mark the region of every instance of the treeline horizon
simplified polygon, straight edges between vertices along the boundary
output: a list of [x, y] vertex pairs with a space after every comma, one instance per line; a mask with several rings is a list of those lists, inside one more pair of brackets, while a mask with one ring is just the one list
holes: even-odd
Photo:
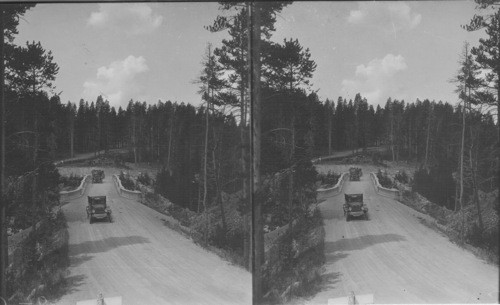
[[[312, 131], [315, 145], [312, 156], [327, 155], [336, 151], [352, 150], [385, 145], [391, 148], [394, 147], [394, 160], [405, 159], [425, 162], [425, 156], [431, 158], [436, 135], [434, 131], [450, 134], [449, 127], [441, 124], [449, 122], [455, 127], [461, 124], [462, 106], [428, 99], [418, 99], [414, 102], [388, 98], [384, 106], [368, 104], [368, 100], [358, 93], [354, 100], [340, 97], [336, 101], [328, 98], [321, 101], [315, 93], [308, 94], [300, 92], [306, 104], [305, 108], [294, 110], [306, 114], [308, 119], [313, 119]], [[98, 96], [95, 103], [82, 100], [77, 104], [70, 102], [63, 105], [55, 95], [50, 101], [57, 101], [58, 109], [51, 108], [56, 111], [57, 123], [59, 132], [56, 144], [59, 149], [53, 156], [57, 158], [70, 158], [72, 147], [75, 154], [122, 148], [138, 148], [135, 162], [168, 161], [159, 157], [168, 149], [168, 134], [175, 129], [174, 123], [187, 113], [204, 118], [206, 106], [202, 105], [197, 107], [190, 103], [165, 101], [160, 100], [154, 104], [130, 100], [126, 108], [110, 106], [108, 101]], [[288, 102], [286, 98], [276, 97], [272, 103], [265, 104], [262, 116], [269, 117], [266, 112], [273, 112], [298, 102]], [[482, 113], [478, 111], [470, 115], [479, 118], [487, 126], [497, 126], [490, 112]], [[238, 117], [229, 112], [223, 114], [232, 125], [238, 125]], [[281, 116], [281, 123], [287, 119], [288, 113], [281, 111], [278, 115], [273, 114], [273, 120]], [[203, 122], [196, 122], [196, 128], [203, 128]], [[145, 137], [145, 131], [150, 133]]]

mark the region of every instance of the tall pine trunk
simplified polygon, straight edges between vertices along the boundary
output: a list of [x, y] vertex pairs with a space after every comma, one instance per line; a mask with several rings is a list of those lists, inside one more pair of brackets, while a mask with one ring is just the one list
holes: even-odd
[[4, 9], [2, 4], [0, 7], [0, 33], [2, 33], [2, 38], [0, 42], [0, 54], [1, 58], [0, 63], [0, 120], [1, 132], [0, 141], [1, 141], [0, 176], [0, 242], [0, 297], [7, 300], [6, 289], [6, 270], [8, 263], [8, 245], [6, 221], [6, 204], [4, 196], [5, 192], [5, 134], [5, 111], [4, 88], [4, 74], [5, 70], [4, 63]]
[[[245, 91], [242, 77], [242, 84], [240, 90], [240, 172], [241, 170], [240, 176], [242, 181], [241, 200], [246, 204], [249, 200], [250, 186], [248, 166], [247, 167], [248, 157], [247, 151], [249, 139], [246, 133], [246, 112]], [[244, 217], [244, 231], [250, 234], [244, 234], [243, 247], [245, 266], [249, 271], [252, 267], [251, 258], [252, 260], [251, 247], [251, 216], [248, 212]], [[248, 61], [250, 62], [250, 57]]]
[[[204, 155], [204, 168], [203, 172], [204, 176], [203, 178], [204, 186], [203, 200], [202, 202], [204, 211], [205, 219], [205, 226], [206, 228], [204, 234], [204, 239], [205, 245], [207, 245], [208, 235], [208, 215], [207, 206], [208, 184], [207, 182], [208, 178], [207, 170], [208, 166], [208, 152], [209, 118], [209, 113], [210, 103], [211, 102], [207, 101], [206, 115], [205, 126], [205, 132]], [[210, 59], [210, 52], [209, 57]]]
[[[459, 170], [460, 174], [459, 182], [460, 182], [459, 203], [461, 210], [463, 206], [464, 181], [464, 176], [463, 172], [464, 164], [464, 154], [465, 134], [465, 106], [462, 109], [462, 128], [461, 139], [460, 160], [460, 166]], [[465, 100], [464, 103], [465, 104]]]
[[[466, 110], [467, 97], [465, 97], [463, 101], [462, 114], [462, 129], [461, 138], [460, 161], [460, 169], [459, 167], [460, 172], [459, 181], [460, 185], [459, 198], [459, 203], [462, 215], [462, 222], [461, 239], [463, 243], [464, 237], [465, 216], [465, 212], [463, 209], [464, 202], [463, 198], [464, 190], [464, 172], [463, 174], [464, 166], [464, 159], [465, 137]], [[467, 74], [464, 81], [465, 94], [467, 92]], [[468, 57], [468, 49], [466, 44], [465, 55], [466, 61]]]
[[473, 197], [474, 203], [475, 203], [478, 215], [478, 223], [481, 233], [483, 232], [484, 228], [480, 203], [479, 196], [479, 188], [477, 174], [479, 146], [479, 142], [478, 140], [475, 148], [476, 152], [476, 157], [474, 163], [474, 139], [477, 139], [479, 135], [478, 134], [474, 135], [472, 124], [471, 123], [470, 127], [470, 135], [471, 143], [469, 149], [469, 160], [471, 172], [472, 179]]
[[252, 76], [251, 87], [251, 103], [252, 109], [251, 113], [252, 119], [252, 175], [253, 179], [251, 196], [251, 200], [253, 209], [252, 217], [253, 247], [253, 264], [252, 268], [253, 292], [253, 303], [259, 303], [262, 298], [262, 272], [261, 267], [263, 263], [264, 249], [264, 242], [262, 216], [262, 204], [260, 196], [256, 196], [260, 191], [261, 184], [260, 169], [261, 161], [260, 157], [261, 141], [261, 92], [260, 88], [261, 68], [261, 63], [260, 59], [261, 53], [261, 32], [260, 9], [261, 4], [257, 2], [250, 3], [251, 11], [250, 10], [252, 38], [250, 47]]
[[[241, 153], [242, 176], [243, 180], [242, 200], [246, 206], [248, 203], [250, 212], [245, 213], [244, 217], [244, 243], [243, 248], [245, 264], [248, 270], [252, 272], [253, 268], [253, 228], [251, 192], [251, 174], [252, 170], [250, 164], [252, 155], [250, 149], [253, 138], [252, 132], [245, 133], [246, 123], [246, 112], [247, 106], [244, 99], [245, 97], [243, 75], [241, 76], [242, 86], [240, 93], [242, 117], [240, 121]], [[246, 71], [247, 75], [248, 89], [251, 94], [252, 92], [252, 54], [251, 49], [253, 36], [251, 17], [251, 4], [246, 1], [246, 5], [249, 28], [250, 29], [247, 33], [247, 62], [248, 66]], [[250, 112], [250, 120], [254, 119], [253, 118], [251, 111]], [[252, 97], [250, 93], [250, 102]], [[248, 124], [251, 128], [251, 123]]]
[[290, 166], [289, 187], [289, 219], [290, 227], [292, 227], [292, 223], [293, 217], [292, 215], [293, 207], [294, 180], [293, 169], [294, 171], [294, 163], [293, 165], [294, 159], [295, 137], [295, 115], [293, 112], [292, 116], [291, 125], [291, 133], [290, 154]]
[[[467, 97], [465, 97], [463, 102], [462, 113], [462, 127], [461, 138], [460, 161], [460, 185], [459, 204], [461, 209], [463, 208], [464, 200], [463, 202], [464, 184], [464, 175], [463, 171], [464, 167], [464, 161], [465, 143], [465, 139], [466, 109]], [[464, 81], [465, 94], [466, 92], [467, 94], [467, 74]], [[466, 44], [465, 54], [465, 58], [467, 61], [468, 55], [468, 49]]]
[[39, 139], [40, 137], [38, 127], [38, 113], [35, 109], [34, 130], [34, 134], [33, 155], [33, 160], [32, 158], [33, 166], [33, 170], [32, 191], [32, 199], [31, 197], [32, 203], [33, 211], [36, 211], [37, 188], [37, 163], [38, 157]]
[[215, 140], [216, 139], [216, 135], [215, 128], [213, 128], [213, 136], [214, 140], [215, 144], [213, 150], [212, 148], [213, 169], [215, 178], [216, 190], [216, 202], [219, 204], [221, 215], [222, 226], [224, 234], [224, 239], [225, 239], [227, 231], [227, 225], [224, 208], [222, 198], [222, 192], [220, 182], [220, 163], [216, 163], [216, 151], [218, 147], [218, 141]]

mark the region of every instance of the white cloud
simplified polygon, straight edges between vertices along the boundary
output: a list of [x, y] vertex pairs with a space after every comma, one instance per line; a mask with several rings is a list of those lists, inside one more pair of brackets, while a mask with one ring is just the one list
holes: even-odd
[[347, 20], [351, 23], [356, 24], [362, 24], [377, 25], [390, 31], [395, 31], [412, 29], [420, 24], [422, 16], [416, 13], [412, 13], [409, 5], [403, 2], [392, 1], [394, 2], [358, 2], [358, 10], [352, 10]]
[[133, 34], [142, 34], [151, 32], [160, 26], [163, 21], [163, 17], [154, 13], [151, 7], [145, 3], [128, 3], [112, 4], [109, 3], [105, 4], [99, 4], [99, 11], [95, 12], [92, 12], [87, 22], [88, 25], [100, 28], [104, 27], [108, 27], [121, 30]]
[[394, 56], [393, 54], [388, 54], [382, 59], [372, 59], [367, 65], [361, 64], [356, 67], [354, 78], [350, 79], [344, 79], [342, 82], [342, 95], [348, 97], [354, 97], [355, 94], [359, 92], [364, 98], [365, 96], [370, 104], [384, 104], [388, 97], [397, 98], [401, 98], [401, 93], [397, 83], [396, 74], [406, 69], [407, 67], [404, 57], [401, 55]]
[[[357, 24], [362, 23], [366, 16], [367, 12], [366, 10], [362, 10], [360, 9], [361, 10], [350, 11], [350, 14], [348, 18], [348, 21], [351, 23]], [[359, 3], [360, 8], [365, 3]]]
[[83, 84], [84, 90], [83, 95], [86, 100], [95, 100], [98, 95], [101, 95], [110, 102], [110, 104], [116, 107], [121, 106], [126, 106], [130, 99], [136, 100], [142, 93], [142, 88], [137, 80], [138, 75], [149, 70], [145, 60], [142, 56], [136, 57], [131, 55], [121, 61], [116, 61], [107, 66], [103, 66], [97, 69], [96, 75], [94, 79], [88, 80]]

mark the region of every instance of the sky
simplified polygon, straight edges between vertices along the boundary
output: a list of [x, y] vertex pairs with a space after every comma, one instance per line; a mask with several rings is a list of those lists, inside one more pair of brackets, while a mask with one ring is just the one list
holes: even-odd
[[[54, 93], [59, 94], [63, 103], [77, 103], [82, 99], [92, 102], [101, 94], [113, 107], [126, 106], [130, 100], [153, 103], [167, 100], [201, 105], [201, 100], [195, 80], [200, 74], [202, 61], [208, 42], [216, 47], [221, 45], [221, 40], [228, 37], [226, 32], [212, 33], [205, 29], [220, 13], [218, 4], [209, 2], [199, 3], [144, 2], [140, 3], [55, 3], [39, 4], [26, 13], [20, 23], [15, 43], [24, 44], [28, 41], [40, 41], [44, 48], [51, 51], [60, 69], [56, 79]], [[465, 41], [475, 46], [485, 32], [468, 32], [460, 28], [477, 12], [473, 1], [345, 2], [295, 2], [288, 6], [278, 15], [272, 40], [280, 43], [286, 38], [297, 38], [302, 46], [310, 49], [311, 57], [318, 65], [311, 81], [321, 100], [337, 100], [339, 96], [350, 100], [359, 92], [372, 105], [384, 105], [389, 97], [410, 102], [427, 99], [455, 104], [458, 99], [454, 90], [456, 85], [450, 82], [458, 70], [458, 61]]]

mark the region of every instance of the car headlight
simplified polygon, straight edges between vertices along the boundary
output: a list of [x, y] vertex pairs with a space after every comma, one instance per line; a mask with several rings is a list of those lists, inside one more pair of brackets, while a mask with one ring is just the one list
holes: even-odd
[[351, 211], [352, 211], [352, 208], [350, 206], [348, 210]]
[[95, 209], [92, 209], [92, 213], [95, 213]]

